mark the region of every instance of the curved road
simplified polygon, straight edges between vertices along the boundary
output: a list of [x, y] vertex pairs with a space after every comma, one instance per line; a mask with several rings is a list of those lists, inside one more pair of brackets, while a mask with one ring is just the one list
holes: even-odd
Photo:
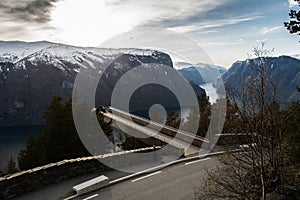
[[[72, 199], [81, 200], [148, 200], [152, 199], [167, 200], [186, 199], [188, 200], [193, 199], [194, 192], [194, 188], [200, 185], [200, 182], [203, 181], [206, 175], [206, 169], [213, 169], [217, 164], [217, 157], [213, 156], [214, 157], [182, 162], [177, 164], [148, 174], [133, 178], [123, 182], [74, 198]], [[117, 171], [105, 171], [105, 172], [77, 177], [63, 181], [60, 183], [47, 186], [36, 191], [19, 196], [12, 199], [19, 200], [30, 200], [34, 199], [45, 200], [49, 200], [62, 199], [72, 195], [72, 188], [73, 186], [101, 175], [104, 175], [110, 178], [111, 181], [128, 175], [129, 174]]]
[[127, 200], [146, 200], [150, 199], [169, 200], [180, 200], [184, 199], [188, 200], [193, 199], [194, 195], [194, 188], [200, 185], [200, 182], [203, 181], [206, 176], [206, 169], [211, 169], [215, 167], [218, 163], [215, 157], [212, 157], [178, 164], [149, 174], [134, 178], [130, 180], [119, 183], [115, 185], [80, 196], [73, 199], [80, 200]]

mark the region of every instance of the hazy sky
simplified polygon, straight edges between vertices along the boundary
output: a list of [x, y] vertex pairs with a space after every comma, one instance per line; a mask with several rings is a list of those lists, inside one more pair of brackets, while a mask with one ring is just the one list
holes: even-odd
[[[202, 46], [215, 64], [229, 67], [234, 61], [247, 58], [247, 53], [260, 41], [267, 41], [267, 47], [275, 48], [274, 55], [288, 55], [300, 53], [300, 36], [289, 35], [282, 23], [289, 20], [288, 14], [294, 3], [290, 0], [164, 0], [0, 0], [0, 40], [14, 40], [35, 41], [44, 40], [82, 46], [98, 46], [103, 42], [113, 36], [136, 27], [158, 27], [167, 28], [187, 35]], [[294, 9], [299, 9], [296, 4]]]

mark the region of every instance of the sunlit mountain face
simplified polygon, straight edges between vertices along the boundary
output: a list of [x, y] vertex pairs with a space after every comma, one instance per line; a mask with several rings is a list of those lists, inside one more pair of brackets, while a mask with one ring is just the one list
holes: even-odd
[[[85, 48], [45, 42], [28, 43], [16, 42], [1, 42], [6, 49], [0, 56], [0, 90], [1, 94], [0, 103], [0, 126], [35, 125], [39, 125], [44, 124], [43, 115], [53, 96], [61, 96], [64, 100], [72, 98], [75, 76], [83, 70], [91, 70], [91, 75], [90, 80], [96, 80], [99, 72], [105, 70], [100, 78], [96, 95], [96, 104], [107, 106], [111, 104], [111, 98], [114, 87], [122, 75], [134, 68], [143, 64], [151, 63], [148, 69], [150, 73], [157, 73], [164, 74], [165, 80], [175, 81], [163, 71], [159, 72], [161, 64], [173, 68], [173, 63], [169, 55], [164, 53], [153, 50], [129, 49], [111, 49]], [[156, 104], [161, 104], [167, 107], [178, 108], [178, 102], [176, 98], [168, 89], [157, 85], [147, 85], [135, 92], [131, 100], [130, 108], [132, 111], [141, 110], [148, 110], [151, 105]], [[205, 91], [196, 85], [192, 85], [197, 95]], [[105, 69], [101, 68], [110, 65]]]

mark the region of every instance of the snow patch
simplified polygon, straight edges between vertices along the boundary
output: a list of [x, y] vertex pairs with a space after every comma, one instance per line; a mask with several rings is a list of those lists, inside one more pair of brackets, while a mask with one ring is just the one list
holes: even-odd
[[15, 65], [16, 69], [21, 69], [26, 70], [26, 68], [25, 61], [19, 61], [21, 62], [17, 62]]
[[29, 43], [25, 42], [13, 41], [0, 41], [0, 52], [5, 52], [8, 54], [13, 56], [13, 63], [17, 62], [17, 61], [22, 59], [33, 53], [38, 51], [49, 46], [53, 45], [53, 43], [42, 41], [44, 42], [35, 42]]
[[[81, 67], [85, 69], [93, 68], [101, 70], [101, 64], [103, 63], [108, 64], [122, 55], [126, 54], [130, 55], [129, 61], [137, 61], [143, 64], [136, 56], [150, 56], [156, 59], [159, 57], [159, 52], [154, 50], [144, 49], [117, 49], [97, 48], [93, 48], [89, 47], [87, 48], [70, 46], [61, 44], [56, 44], [48, 42], [38, 42], [34, 43], [18, 42], [0, 42], [0, 52], [6, 52], [0, 59], [8, 60], [14, 63], [15, 69], [21, 69], [26, 70], [26, 66], [28, 62], [34, 66], [39, 66], [40, 64], [44, 64], [53, 66], [65, 73], [74, 72], [79, 73]], [[120, 64], [115, 66], [115, 68], [123, 68], [123, 65]]]
[[7, 53], [3, 53], [5, 54], [0, 55], [0, 62], [5, 63], [14, 63], [18, 60], [18, 56], [17, 56], [13, 54]]
[[300, 54], [296, 54], [294, 55], [290, 55], [290, 57], [300, 60]]
[[80, 73], [80, 69], [73, 68], [75, 69], [72, 70], [76, 72], [76, 73]]

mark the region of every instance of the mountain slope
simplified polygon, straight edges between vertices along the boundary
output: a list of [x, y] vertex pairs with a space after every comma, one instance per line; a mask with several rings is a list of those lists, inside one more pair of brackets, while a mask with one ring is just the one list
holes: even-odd
[[[300, 94], [296, 91], [296, 87], [300, 85], [300, 60], [287, 56], [282, 56], [278, 57], [269, 57], [265, 59], [265, 63], [267, 73], [271, 80], [275, 82], [277, 86], [278, 90], [278, 102], [285, 104], [289, 104], [294, 101], [300, 100]], [[248, 77], [256, 78], [257, 74], [252, 70], [259, 64], [258, 59], [252, 59], [247, 61], [241, 61], [235, 62], [227, 72], [222, 75], [223, 80], [226, 88], [237, 89], [246, 81]]]
[[210, 83], [214, 83], [216, 78], [226, 71], [226, 68], [225, 68], [218, 66], [207, 64], [201, 64], [203, 63], [196, 64], [192, 64], [181, 62], [177, 63], [175, 63], [175, 67], [178, 68], [178, 72], [182, 74], [188, 81], [193, 83], [197, 85], [200, 85]]
[[[61, 44], [53, 44], [49, 45], [49, 47], [47, 42], [35, 48], [40, 48], [46, 43], [46, 47], [32, 53], [31, 44], [25, 45], [18, 51], [11, 47], [7, 47], [7, 51], [2, 53], [14, 54], [19, 52], [18, 56], [25, 56], [13, 61], [0, 61], [0, 126], [37, 125], [44, 124], [43, 118], [43, 114], [46, 108], [50, 103], [53, 96], [61, 96], [65, 100], [72, 97], [73, 85], [77, 74], [84, 70], [90, 70], [90, 81], [97, 80], [99, 72], [105, 70], [102, 77], [100, 79], [95, 97], [96, 101], [96, 105], [110, 105], [111, 101], [112, 92], [116, 84], [124, 74], [137, 66], [144, 64], [151, 63], [150, 72], [163, 74], [165, 80], [175, 84], [163, 69], [159, 68], [162, 64], [170, 67], [174, 67], [172, 61], [168, 54], [152, 50], [128, 49], [110, 49], [88, 48], [75, 47]], [[146, 105], [161, 104], [167, 107], [178, 107], [178, 102], [166, 88], [159, 87], [156, 85], [149, 85], [139, 92], [135, 94], [135, 98], [130, 101], [130, 108], [132, 111], [141, 109], [140, 101]], [[198, 88], [197, 93], [204, 93], [204, 90]], [[29, 55], [21, 53], [25, 49]], [[107, 64], [107, 69], [102, 68]]]
[[45, 41], [33, 42], [30, 43], [18, 41], [0, 41], [0, 62], [11, 62], [13, 63], [29, 55], [47, 47], [54, 45], [54, 43], [49, 42]]

